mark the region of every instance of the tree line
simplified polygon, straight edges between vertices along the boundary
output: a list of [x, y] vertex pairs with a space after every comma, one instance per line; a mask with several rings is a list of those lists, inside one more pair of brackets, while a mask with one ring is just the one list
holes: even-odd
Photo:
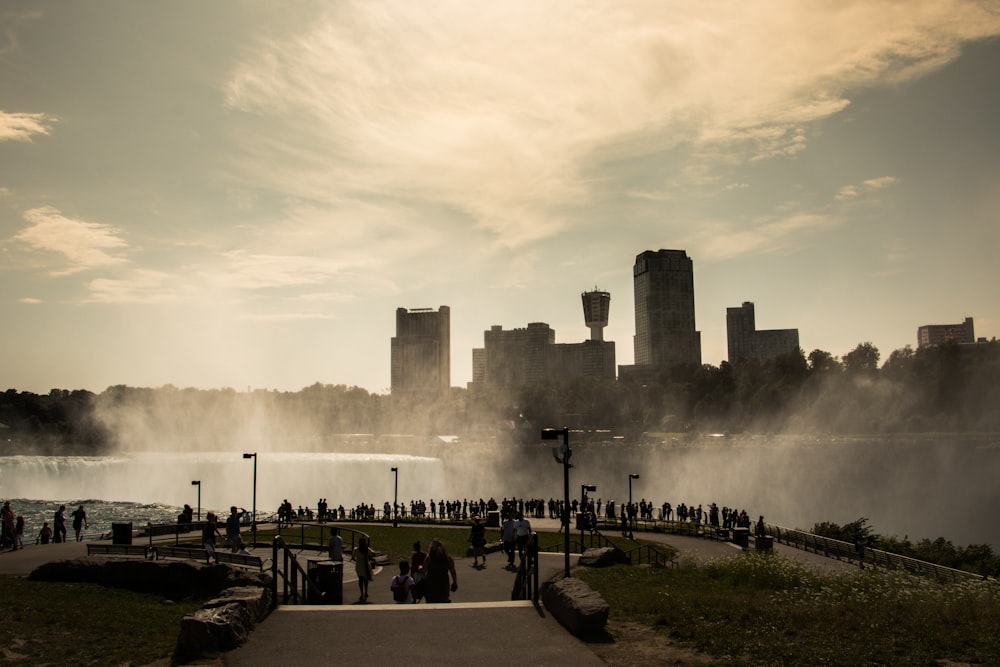
[[567, 426], [598, 437], [623, 436], [634, 441], [646, 434], [704, 432], [822, 434], [881, 434], [943, 432], [1000, 432], [1000, 342], [897, 349], [880, 365], [880, 350], [866, 341], [839, 358], [823, 350], [796, 351], [768, 360], [744, 360], [735, 364], [676, 366], [641, 382], [594, 379], [552, 380], [531, 386], [454, 388], [444, 396], [373, 394], [362, 388], [317, 383], [296, 392], [182, 389], [169, 385], [153, 389], [115, 385], [98, 394], [83, 390], [54, 389], [43, 395], [9, 389], [0, 395], [0, 440], [8, 454], [24, 451], [71, 454], [102, 453], [116, 448], [157, 444], [182, 450], [224, 448], [231, 442], [278, 439], [303, 451], [324, 451], [330, 438], [345, 434], [459, 435], [474, 442], [515, 442], [519, 439], [536, 439], [540, 426]]

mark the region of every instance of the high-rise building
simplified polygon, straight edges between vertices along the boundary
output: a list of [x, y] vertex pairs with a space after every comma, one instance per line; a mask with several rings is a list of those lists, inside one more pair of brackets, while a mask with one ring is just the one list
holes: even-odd
[[755, 311], [753, 302], [743, 302], [741, 307], [727, 308], [727, 325], [728, 357], [729, 363], [735, 363], [743, 359], [770, 359], [799, 349], [799, 337], [797, 329], [768, 330], [757, 330], [755, 326]]
[[700, 332], [695, 329], [695, 309], [692, 261], [683, 250], [646, 251], [637, 256], [634, 265], [635, 329], [634, 348], [634, 362], [636, 366], [666, 368], [681, 364], [701, 364], [701, 347]]
[[955, 324], [931, 325], [925, 325], [918, 327], [918, 347], [923, 347], [942, 344], [949, 341], [953, 341], [960, 344], [971, 344], [976, 342], [974, 331], [973, 317], [966, 317], [963, 323]]
[[420, 308], [414, 309], [398, 308], [396, 312], [396, 336], [391, 339], [391, 390], [393, 394], [409, 392], [444, 393], [450, 388], [450, 307], [442, 306], [436, 311], [431, 308]]
[[603, 330], [609, 323], [610, 293], [594, 288], [596, 290], [581, 293], [585, 322], [591, 332], [591, 341], [603, 341]]

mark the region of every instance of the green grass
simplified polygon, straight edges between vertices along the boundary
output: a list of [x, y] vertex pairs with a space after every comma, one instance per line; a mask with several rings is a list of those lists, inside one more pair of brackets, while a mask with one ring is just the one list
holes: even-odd
[[179, 633], [181, 617], [202, 607], [202, 601], [183, 601], [167, 604], [159, 597], [89, 584], [38, 582], [19, 577], [0, 576], [0, 643], [8, 652], [5, 662], [29, 665], [145, 665], [172, 654]]
[[676, 569], [631, 568], [626, 566], [573, 572], [608, 600], [612, 620], [644, 623], [668, 634], [674, 640], [716, 657], [721, 665], [929, 665], [941, 658], [978, 664], [1000, 664], [1000, 589], [994, 581], [944, 585], [900, 573], [872, 570], [825, 576], [788, 560], [762, 554], [748, 553], [739, 556], [707, 562], [686, 562]]

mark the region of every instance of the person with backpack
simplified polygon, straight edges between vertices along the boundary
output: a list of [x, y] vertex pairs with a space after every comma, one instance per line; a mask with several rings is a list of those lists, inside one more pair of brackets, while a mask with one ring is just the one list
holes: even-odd
[[399, 574], [392, 578], [390, 588], [392, 592], [394, 601], [398, 604], [413, 604], [415, 601], [413, 595], [412, 590], [415, 585], [413, 578], [409, 575], [410, 565], [406, 559], [400, 561], [399, 566]]

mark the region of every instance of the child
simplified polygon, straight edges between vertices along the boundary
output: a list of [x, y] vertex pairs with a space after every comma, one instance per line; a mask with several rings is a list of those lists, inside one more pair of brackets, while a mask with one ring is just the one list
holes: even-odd
[[412, 593], [412, 589], [414, 585], [414, 580], [409, 574], [410, 566], [408, 561], [404, 559], [399, 562], [399, 574], [393, 577], [390, 587], [393, 593], [393, 597], [396, 603], [401, 604], [414, 604], [414, 599]]

